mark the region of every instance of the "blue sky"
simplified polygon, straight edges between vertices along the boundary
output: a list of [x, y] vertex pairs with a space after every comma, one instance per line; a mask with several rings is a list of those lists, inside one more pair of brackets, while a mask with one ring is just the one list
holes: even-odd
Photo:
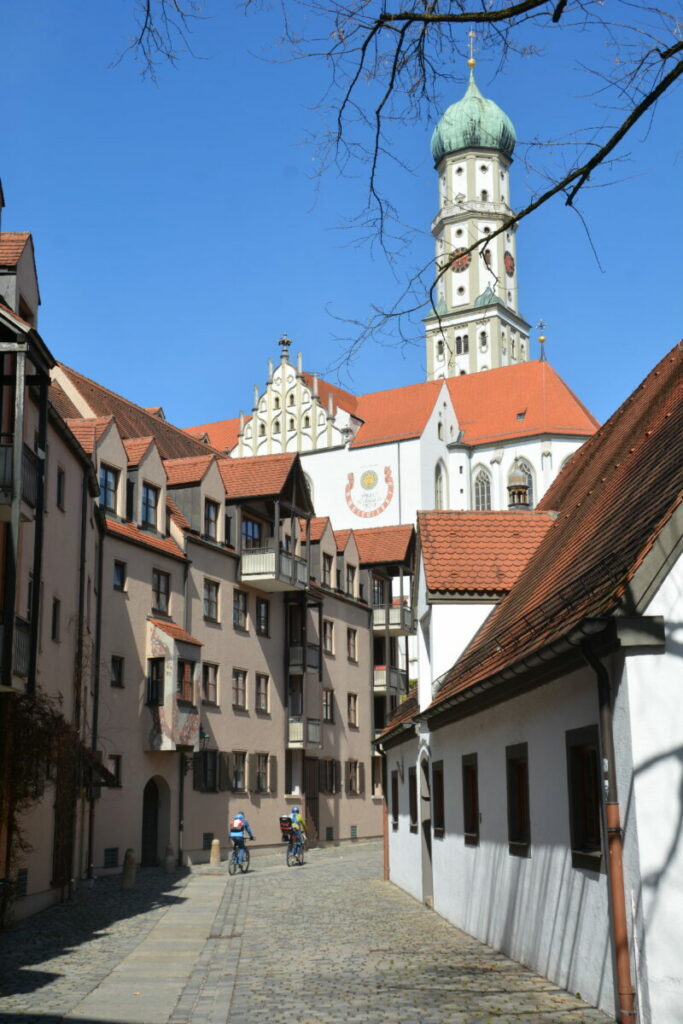
[[[6, 197], [3, 230], [31, 230], [35, 239], [42, 300], [39, 330], [58, 359], [143, 405], [163, 404], [168, 419], [185, 426], [249, 412], [254, 384], [264, 385], [268, 357], [278, 358], [277, 338], [286, 330], [309, 370], [324, 373], [343, 349], [349, 320], [366, 320], [374, 305], [389, 306], [412, 271], [433, 253], [429, 224], [436, 210], [437, 181], [428, 149], [433, 123], [411, 123], [395, 127], [395, 151], [412, 165], [409, 173], [387, 165], [384, 180], [403, 220], [418, 229], [410, 248], [392, 267], [367, 245], [355, 245], [349, 223], [365, 201], [362, 177], [328, 173], [318, 180], [310, 136], [321, 125], [317, 104], [328, 83], [324, 64], [313, 61], [280, 62], [278, 12], [264, 9], [247, 16], [229, 2], [213, 0], [192, 34], [196, 58], [160, 70], [157, 85], [141, 79], [139, 66], [129, 58], [112, 67], [134, 29], [133, 0], [107, 4], [83, 0], [0, 0], [0, 78], [4, 103], [0, 172]], [[660, 101], [654, 120], [638, 128], [621, 151], [629, 160], [595, 178], [598, 184], [579, 203], [592, 240], [578, 217], [556, 200], [521, 225], [517, 240], [521, 312], [531, 324], [547, 321], [547, 358], [599, 419], [605, 419], [681, 336], [678, 308], [681, 291], [680, 90]], [[481, 91], [506, 109], [521, 141], [558, 135], [578, 124], [596, 124], [607, 116], [590, 98], [591, 80], [569, 73], [577, 58], [591, 63], [591, 37], [567, 34], [550, 39], [544, 58], [513, 61], [498, 77], [485, 52], [479, 55], [477, 78]], [[327, 377], [359, 393], [424, 380], [424, 352], [418, 319], [416, 345], [368, 344], [341, 377]], [[519, 159], [512, 169], [512, 203], [517, 209], [526, 204], [532, 183]], [[463, 95], [466, 67], [461, 82], [445, 91], [443, 107]]]

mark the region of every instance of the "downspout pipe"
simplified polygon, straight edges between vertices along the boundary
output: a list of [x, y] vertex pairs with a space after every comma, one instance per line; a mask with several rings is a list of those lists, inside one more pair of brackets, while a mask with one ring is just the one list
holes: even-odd
[[618, 997], [617, 1020], [622, 1024], [631, 1024], [636, 1020], [635, 995], [631, 974], [623, 865], [623, 831], [621, 827], [617, 785], [613, 722], [612, 688], [609, 674], [603, 663], [595, 654], [589, 642], [585, 640], [581, 645], [583, 656], [596, 675], [598, 689], [603, 792], [607, 830], [610, 900], [610, 918]]
[[[95, 506], [93, 512], [99, 536], [97, 548], [97, 589], [94, 658], [91, 751], [96, 756], [98, 737], [99, 698], [100, 694], [100, 665], [102, 638], [103, 590], [102, 592], [104, 547], [105, 533], [103, 519], [99, 507]], [[94, 855], [95, 813], [96, 804], [93, 783], [91, 775], [88, 832], [88, 858], [87, 876], [89, 880], [94, 878]]]

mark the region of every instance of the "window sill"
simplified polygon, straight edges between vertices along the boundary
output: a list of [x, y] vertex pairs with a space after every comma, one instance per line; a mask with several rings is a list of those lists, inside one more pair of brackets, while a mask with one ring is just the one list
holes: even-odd
[[205, 707], [211, 707], [216, 708], [219, 706], [217, 701], [213, 700], [206, 699], [202, 699], [201, 704]]
[[204, 615], [203, 617], [203, 621], [208, 624], [212, 624], [219, 625], [220, 621], [216, 618], [210, 616]]
[[241, 705], [233, 703], [232, 706], [232, 710], [235, 711], [245, 712], [248, 710], [246, 706], [247, 705]]
[[509, 855], [525, 858], [530, 858], [530, 841], [509, 841]]
[[415, 824], [410, 824], [409, 831], [413, 834], [417, 834], [418, 830], [418, 826]]
[[437, 839], [443, 839], [445, 836], [445, 829], [442, 827], [433, 827], [433, 837]]
[[233, 622], [233, 627], [234, 631], [246, 636], [250, 635], [247, 626], [240, 625]]
[[256, 631], [256, 635], [261, 638], [266, 639], [270, 638], [270, 633], [266, 631], [261, 631], [257, 629]]
[[270, 713], [269, 709], [266, 709], [256, 708], [255, 711], [256, 714], [262, 717], [270, 717]]
[[392, 831], [397, 832], [399, 827], [398, 822], [392, 822]]
[[465, 845], [475, 847], [479, 845], [479, 834], [469, 833], [465, 833], [464, 836]]
[[572, 868], [587, 870], [596, 873], [603, 873], [603, 859], [600, 851], [584, 851], [572, 850]]

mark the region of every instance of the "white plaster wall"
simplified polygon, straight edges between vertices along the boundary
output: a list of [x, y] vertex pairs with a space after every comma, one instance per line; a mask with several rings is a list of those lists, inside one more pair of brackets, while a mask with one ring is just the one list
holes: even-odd
[[[592, 673], [581, 671], [485, 713], [438, 730], [430, 736], [431, 759], [444, 761], [445, 797], [445, 838], [433, 840], [434, 907], [450, 922], [613, 1014], [614, 1006], [606, 876], [572, 868], [569, 841], [569, 816], [566, 776], [565, 731], [598, 722], [596, 687]], [[531, 856], [526, 859], [508, 853], [505, 747], [522, 741], [528, 744], [530, 783]], [[478, 758], [481, 829], [479, 847], [465, 846], [463, 835], [461, 756], [477, 752]], [[409, 891], [401, 865], [406, 853], [396, 851], [391, 877]]]
[[640, 877], [632, 870], [627, 881], [628, 888], [633, 891], [642, 925], [640, 989], [645, 1002], [644, 1019], [651, 1024], [675, 1024], [683, 1018], [681, 1003], [683, 994], [683, 757], [682, 653], [683, 649], [683, 556], [668, 575], [647, 611], [648, 615], [663, 615], [667, 621], [665, 653], [632, 656], [627, 659], [625, 673], [634, 774], [632, 791], [622, 792], [621, 803], [626, 805], [627, 841], [637, 842]]
[[495, 605], [491, 603], [457, 603], [433, 604], [431, 618], [432, 660], [431, 665], [432, 681], [451, 668]]
[[[390, 877], [392, 882], [407, 892], [417, 900], [422, 900], [421, 854], [421, 832], [411, 833], [409, 827], [409, 809], [408, 768], [416, 765], [417, 744], [414, 738], [410, 742], [393, 747], [386, 751], [387, 775], [387, 798], [389, 802], [388, 836], [389, 848]], [[391, 772], [397, 769], [397, 762], [403, 766], [403, 782], [399, 774], [399, 829], [394, 831], [391, 818]]]

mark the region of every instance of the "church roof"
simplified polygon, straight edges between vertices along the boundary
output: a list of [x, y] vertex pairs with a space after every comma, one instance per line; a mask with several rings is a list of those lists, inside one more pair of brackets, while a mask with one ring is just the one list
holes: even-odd
[[31, 236], [29, 232], [0, 232], [0, 266], [10, 267], [17, 265]]
[[135, 404], [60, 363], [60, 368], [97, 417], [113, 415], [122, 438], [153, 436], [158, 446], [161, 457], [165, 459], [206, 454], [207, 446], [180, 429], [150, 413], [146, 409]]
[[683, 342], [674, 348], [581, 450], [581, 457], [572, 459], [543, 499], [543, 509], [555, 508], [557, 516], [529, 560], [516, 584], [492, 613], [458, 661], [448, 673], [427, 714], [439, 712], [481, 681], [511, 676], [511, 667], [551, 651], [586, 619], [600, 619], [620, 608], [635, 574], [683, 499], [683, 404], [680, 384], [683, 377]]
[[553, 522], [553, 516], [547, 512], [510, 511], [430, 511], [418, 513], [418, 531], [428, 591], [444, 593], [484, 593], [500, 595], [508, 592], [521, 573], [529, 558]]
[[410, 525], [389, 526], [353, 529], [359, 553], [361, 565], [376, 565], [392, 563], [404, 563], [408, 560], [415, 533], [414, 527]]
[[431, 142], [431, 152], [436, 165], [446, 154], [469, 148], [491, 148], [502, 152], [509, 158], [512, 154], [516, 140], [515, 130], [511, 120], [497, 104], [482, 95], [476, 84], [472, 67], [468, 87], [462, 99], [449, 106], [440, 119], [434, 130]]
[[[318, 392], [319, 400], [323, 408], [327, 409], [330, 396], [332, 399], [333, 410], [336, 414], [337, 409], [341, 408], [355, 415], [355, 412], [358, 401], [358, 397], [345, 390], [318, 377]], [[313, 376], [307, 372], [303, 372], [302, 376], [308, 388], [313, 390]]]
[[350, 446], [352, 449], [420, 437], [432, 412], [443, 383], [441, 380], [421, 383], [359, 396], [357, 403], [355, 415], [363, 421]]
[[538, 360], [520, 363], [483, 372], [458, 376], [445, 379], [447, 384], [465, 444], [490, 444], [494, 442], [543, 434], [575, 436], [591, 436], [599, 426], [598, 422], [547, 362]]
[[[237, 445], [240, 426], [240, 416], [230, 419], [217, 421], [202, 425], [184, 428], [184, 432], [197, 439], [205, 435], [208, 436], [210, 445], [217, 450], [229, 452]], [[246, 423], [249, 418], [245, 418]]]

